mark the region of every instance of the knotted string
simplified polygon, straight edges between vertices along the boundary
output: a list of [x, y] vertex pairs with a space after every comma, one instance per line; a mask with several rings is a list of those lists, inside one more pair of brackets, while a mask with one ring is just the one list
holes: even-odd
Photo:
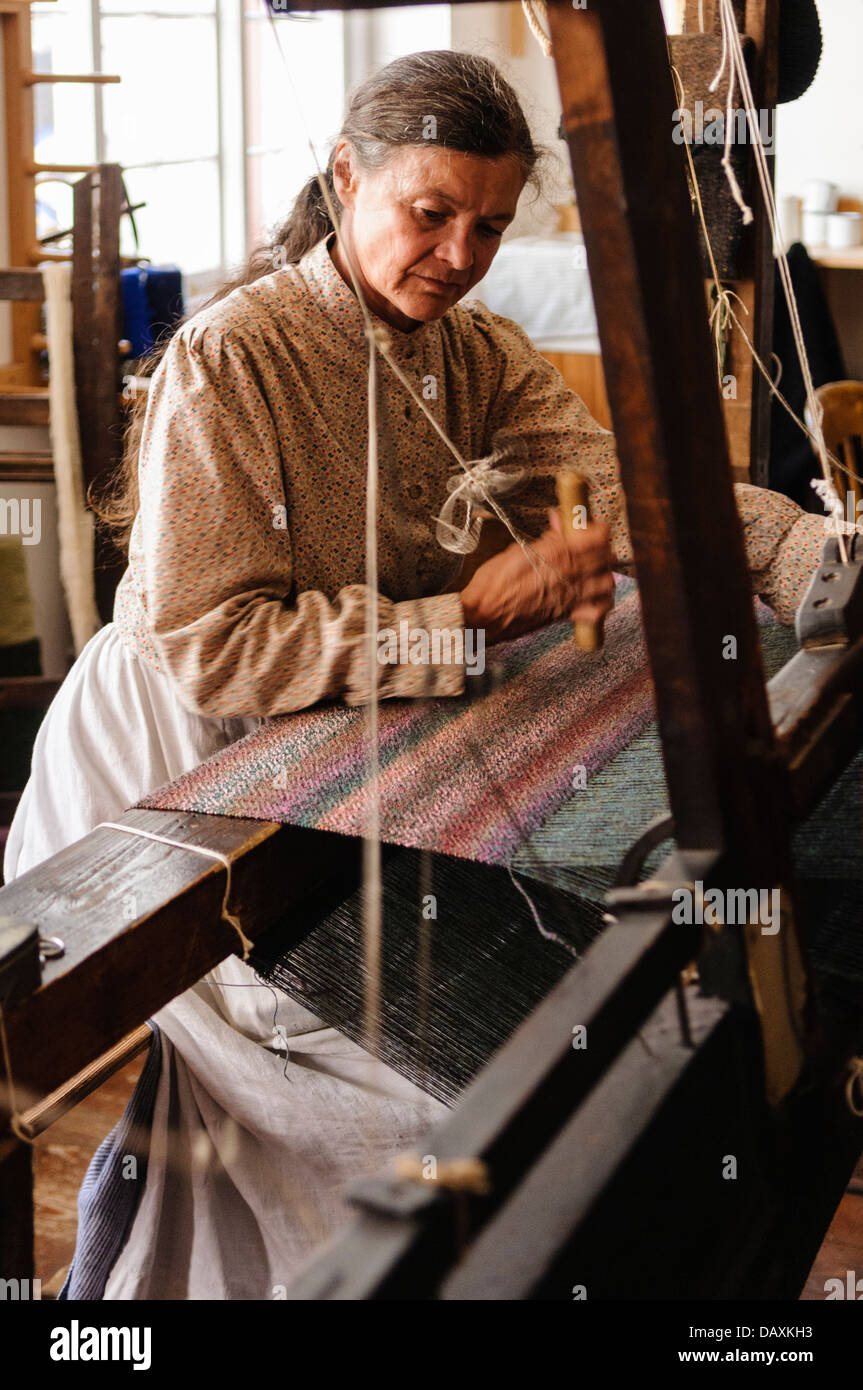
[[[443, 549], [458, 554], [468, 554], [476, 549], [482, 524], [481, 518], [474, 515], [474, 507], [487, 500], [489, 496], [506, 494], [521, 482], [525, 475], [524, 470], [505, 472], [495, 466], [504, 456], [498, 451], [470, 465], [465, 473], [452, 475], [447, 483], [447, 498], [436, 521], [436, 537]], [[465, 506], [465, 517], [461, 527], [454, 524], [455, 511], [459, 503]]]
[[[730, 163], [732, 131], [732, 92], [735, 78], [739, 84], [753, 147], [756, 168], [784, 294], [790, 317], [796, 351], [804, 381], [808, 413], [812, 423], [811, 437], [818, 457], [825, 486], [821, 495], [835, 494], [823, 429], [823, 408], [817, 399], [786, 251], [779, 229], [775, 197], [754, 102], [754, 98], [731, 0], [719, 0], [722, 22], [723, 43], [722, 62], [710, 89], [715, 90], [727, 62], [730, 68], [729, 97], [727, 105], [725, 155], [723, 163], [735, 201], [742, 210], [744, 224], [752, 221], [752, 212], [743, 199]], [[842, 529], [836, 527], [838, 549], [843, 563], [848, 563], [848, 553]]]

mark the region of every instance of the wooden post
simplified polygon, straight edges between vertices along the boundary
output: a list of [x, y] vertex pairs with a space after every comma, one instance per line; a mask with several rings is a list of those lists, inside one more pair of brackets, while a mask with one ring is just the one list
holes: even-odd
[[682, 849], [726, 849], [738, 887], [779, 888], [786, 911], [780, 933], [769, 937], [751, 925], [743, 928], [753, 992], [762, 1013], [769, 1093], [774, 1101], [786, 1093], [799, 1073], [805, 977], [794, 925], [793, 882], [782, 781], [778, 775], [744, 544], [735, 502], [705, 306], [696, 230], [691, 213], [683, 150], [672, 141], [672, 115], [676, 104], [659, 1], [632, 6], [627, 0], [594, 0], [589, 10], [576, 11], [564, 0], [551, 0], [549, 14], [568, 142], [584, 231], [654, 683], [671, 809]]
[[[34, 129], [32, 96], [23, 79], [32, 66], [32, 47], [29, 3], [9, 4], [7, 0], [0, 11], [3, 41], [4, 99], [8, 199], [9, 265], [21, 267], [31, 265], [30, 252], [35, 238], [36, 220], [35, 183], [29, 172], [34, 152]], [[41, 329], [41, 310], [37, 303], [18, 303], [11, 310], [12, 363], [0, 370], [0, 387], [43, 386], [38, 355], [32, 348], [32, 337]]]
[[[122, 334], [122, 306], [120, 286], [119, 218], [124, 199], [120, 166], [106, 163], [76, 182], [74, 191], [73, 312], [76, 380], [85, 490], [91, 482], [102, 487], [118, 463], [122, 447], [118, 344]], [[112, 619], [114, 593], [125, 564], [113, 546], [101, 535], [97, 539], [95, 559], [96, 599], [103, 622]]]

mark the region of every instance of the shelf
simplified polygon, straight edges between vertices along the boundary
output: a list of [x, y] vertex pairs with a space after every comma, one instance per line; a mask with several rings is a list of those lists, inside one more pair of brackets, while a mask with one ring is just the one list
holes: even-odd
[[852, 269], [863, 270], [863, 246], [841, 249], [837, 249], [825, 246], [807, 247], [811, 259], [817, 264], [829, 269]]

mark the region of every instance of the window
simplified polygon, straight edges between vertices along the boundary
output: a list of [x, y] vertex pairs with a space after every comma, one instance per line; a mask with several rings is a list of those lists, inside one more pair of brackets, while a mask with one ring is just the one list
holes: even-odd
[[[147, 204], [136, 215], [141, 253], [154, 261], [178, 263], [186, 279], [187, 298], [193, 301], [226, 275], [289, 209], [293, 196], [314, 168], [305, 125], [320, 151], [339, 124], [345, 84], [343, 15], [335, 14], [276, 19], [287, 62], [283, 62], [263, 0], [37, 0], [32, 6], [34, 65], [40, 71], [113, 73], [123, 78], [119, 85], [45, 84], [35, 88], [36, 161], [46, 165], [84, 165], [103, 160], [122, 164], [130, 202]], [[37, 225], [40, 237], [72, 225], [72, 173], [39, 174]], [[125, 254], [136, 254], [131, 225], [124, 218], [121, 248]]]

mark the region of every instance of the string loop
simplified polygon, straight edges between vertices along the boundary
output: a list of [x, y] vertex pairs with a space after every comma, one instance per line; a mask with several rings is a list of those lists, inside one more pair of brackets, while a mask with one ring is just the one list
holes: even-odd
[[225, 920], [237, 934], [242, 950], [242, 960], [247, 961], [253, 945], [252, 941], [244, 934], [239, 919], [227, 909], [231, 890], [232, 862], [228, 856], [222, 852], [176, 840], [141, 829], [112, 822], [100, 822], [94, 829], [109, 828], [189, 851], [221, 862], [225, 867], [227, 872], [225, 889], [221, 912], [221, 919]]
[[[476, 548], [481, 528], [481, 519], [474, 515], [474, 507], [494, 495], [507, 494], [524, 479], [524, 470], [505, 472], [493, 466], [502, 458], [498, 452], [471, 464], [466, 473], [452, 475], [447, 482], [447, 498], [436, 521], [436, 537], [442, 548], [457, 554], [472, 553]], [[465, 508], [465, 518], [461, 526], [454, 525], [455, 511], [460, 502]]]

